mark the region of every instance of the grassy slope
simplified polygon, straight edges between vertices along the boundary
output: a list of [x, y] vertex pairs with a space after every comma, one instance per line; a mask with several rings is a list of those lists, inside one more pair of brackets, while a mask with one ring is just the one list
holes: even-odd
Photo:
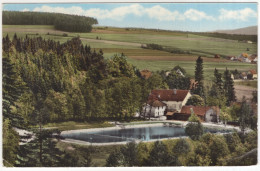
[[107, 122], [92, 122], [90, 123], [86, 122], [82, 122], [66, 121], [68, 122], [54, 123], [49, 123], [45, 125], [44, 124], [44, 128], [49, 128], [58, 129], [62, 131], [69, 130], [82, 129], [99, 128], [110, 127], [115, 126]]
[[[243, 52], [245, 52], [246, 48], [250, 48], [250, 53], [257, 53], [257, 44], [252, 44], [240, 43], [236, 41], [233, 41], [190, 34], [178, 32], [161, 31], [153, 30], [132, 29], [128, 30], [122, 28], [118, 28], [108, 27], [110, 28], [98, 27], [94, 28], [92, 33], [68, 33], [68, 37], [61, 36], [62, 32], [54, 30], [53, 26], [39, 26], [35, 25], [31, 26], [20, 26], [6, 25], [2, 27], [6, 29], [11, 28], [18, 28], [17, 35], [24, 37], [28, 33], [30, 37], [41, 36], [46, 39], [52, 39], [56, 41], [60, 41], [62, 43], [74, 36], [78, 35], [82, 38], [87, 38], [96, 39], [97, 36], [103, 40], [110, 40], [126, 42], [145, 43], [154, 43], [181, 49], [185, 50], [189, 50], [193, 49], [203, 51], [202, 53], [197, 52], [197, 55], [208, 56], [212, 57], [213, 56], [204, 53], [212, 53], [230, 55], [237, 55]], [[173, 57], [171, 61], [159, 60], [163, 56], [175, 57], [179, 55], [166, 52], [144, 49], [127, 45], [116, 45], [100, 42], [90, 42], [84, 39], [82, 43], [90, 45], [95, 50], [103, 49], [104, 55], [106, 57], [110, 57], [117, 53], [123, 53], [129, 57], [129, 62], [141, 69], [148, 69], [154, 71], [172, 69], [175, 65], [179, 65], [185, 68], [190, 76], [194, 76], [194, 70], [195, 66], [194, 55], [190, 55], [193, 59], [190, 61], [175, 61]], [[204, 62], [204, 75], [207, 80], [213, 77], [213, 72], [215, 67], [223, 72], [226, 67], [230, 70], [237, 69], [241, 71], [245, 71], [251, 69], [256, 69], [258, 65], [226, 61], [228, 62]], [[3, 31], [3, 37], [8, 33], [11, 38], [14, 34], [14, 30], [10, 31]], [[132, 58], [137, 56], [142, 56], [137, 59], [142, 59], [143, 55], [145, 60], [137, 60]], [[155, 57], [158, 61], [149, 60], [149, 56]], [[48, 32], [57, 35], [47, 35]], [[26, 29], [31, 29], [29, 33]], [[41, 28], [41, 32], [37, 32]], [[184, 56], [189, 57], [189, 54]]]

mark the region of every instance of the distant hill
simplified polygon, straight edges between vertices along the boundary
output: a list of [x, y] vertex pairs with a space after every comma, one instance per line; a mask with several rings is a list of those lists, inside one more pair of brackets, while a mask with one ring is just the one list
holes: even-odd
[[256, 26], [252, 26], [248, 27], [242, 28], [230, 30], [217, 30], [212, 32], [222, 33], [229, 34], [233, 34], [248, 35], [257, 35], [257, 33], [258, 27]]

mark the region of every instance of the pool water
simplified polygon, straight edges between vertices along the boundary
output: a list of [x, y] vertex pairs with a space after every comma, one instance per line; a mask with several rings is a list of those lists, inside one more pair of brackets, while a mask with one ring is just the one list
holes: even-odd
[[[129, 128], [123, 129], [103, 130], [94, 132], [88, 132], [83, 130], [78, 132], [68, 133], [62, 134], [62, 137], [72, 139], [84, 141], [92, 143], [99, 143], [120, 142], [131, 141], [135, 140], [148, 141], [152, 140], [169, 138], [186, 136], [185, 132], [185, 128], [179, 127], [156, 126], [155, 126], [151, 127], [150, 127]], [[214, 133], [219, 132], [219, 131], [207, 129], [205, 132], [210, 132]]]

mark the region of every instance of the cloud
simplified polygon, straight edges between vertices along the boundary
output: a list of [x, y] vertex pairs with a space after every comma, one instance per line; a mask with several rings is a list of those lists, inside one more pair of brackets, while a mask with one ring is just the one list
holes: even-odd
[[179, 13], [178, 11], [174, 11], [172, 12], [167, 9], [164, 8], [158, 5], [154, 6], [150, 8], [147, 8], [144, 10], [145, 14], [149, 16], [150, 18], [159, 20], [160, 21], [171, 21], [180, 20], [184, 20], [184, 16]]
[[193, 21], [198, 21], [203, 19], [210, 20], [215, 20], [215, 18], [211, 16], [209, 16], [204, 12], [193, 9], [191, 9], [187, 10], [184, 14], [185, 18], [186, 18]]
[[[78, 6], [74, 6], [66, 8], [62, 7], [53, 7], [45, 5], [43, 6], [34, 8], [32, 11], [43, 12], [50, 12], [61, 13], [78, 15], [94, 17], [101, 20], [102, 19], [110, 19], [119, 21], [123, 20], [126, 16], [131, 15], [133, 15], [139, 17], [146, 16], [150, 18], [151, 19], [155, 19], [159, 21], [165, 21], [186, 20], [197, 21], [205, 19], [208, 20], [214, 20], [213, 16], [209, 16], [204, 12], [193, 9], [190, 9], [181, 14], [178, 10], [172, 11], [171, 11], [159, 5], [156, 5], [148, 8], [144, 8], [144, 7], [138, 4], [130, 4], [132, 5], [117, 7], [115, 8], [110, 10], [98, 8], [93, 8], [85, 10]], [[25, 9], [23, 10], [27, 10], [29, 9]]]
[[22, 10], [24, 12], [31, 11], [27, 8], [26, 8]]
[[248, 21], [249, 18], [256, 18], [257, 16], [257, 12], [256, 12], [250, 8], [246, 8], [239, 10], [227, 10], [222, 8], [222, 9], [219, 10], [220, 14], [218, 18], [221, 20], [233, 20]]
[[132, 4], [134, 5], [119, 7], [115, 8], [111, 10], [108, 10], [96, 8], [87, 10], [84, 13], [84, 15], [94, 17], [100, 19], [106, 19], [121, 20], [127, 15], [132, 14], [136, 16], [142, 16], [144, 8], [140, 5], [136, 4]]

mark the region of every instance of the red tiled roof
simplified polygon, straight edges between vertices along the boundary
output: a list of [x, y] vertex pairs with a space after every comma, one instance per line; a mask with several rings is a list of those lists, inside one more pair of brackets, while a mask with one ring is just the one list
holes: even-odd
[[180, 112], [182, 114], [186, 114], [190, 115], [191, 113], [191, 112], [190, 108], [192, 108], [194, 113], [197, 115], [204, 116], [206, 112], [207, 111], [212, 107], [206, 106], [207, 107], [203, 106], [183, 106]]
[[190, 90], [176, 90], [176, 94], [174, 94], [174, 90], [152, 90], [152, 91], [149, 97], [148, 96], [148, 100], [153, 100], [157, 99], [155, 100], [168, 101], [183, 101], [187, 95], [189, 91]]
[[152, 102], [152, 106], [155, 107], [159, 107], [166, 106], [166, 104], [158, 100], [156, 100]]
[[251, 70], [248, 72], [251, 72], [251, 74], [257, 74], [256, 70]]
[[147, 79], [152, 76], [152, 72], [148, 70], [144, 70], [140, 71], [141, 76], [146, 79]]

